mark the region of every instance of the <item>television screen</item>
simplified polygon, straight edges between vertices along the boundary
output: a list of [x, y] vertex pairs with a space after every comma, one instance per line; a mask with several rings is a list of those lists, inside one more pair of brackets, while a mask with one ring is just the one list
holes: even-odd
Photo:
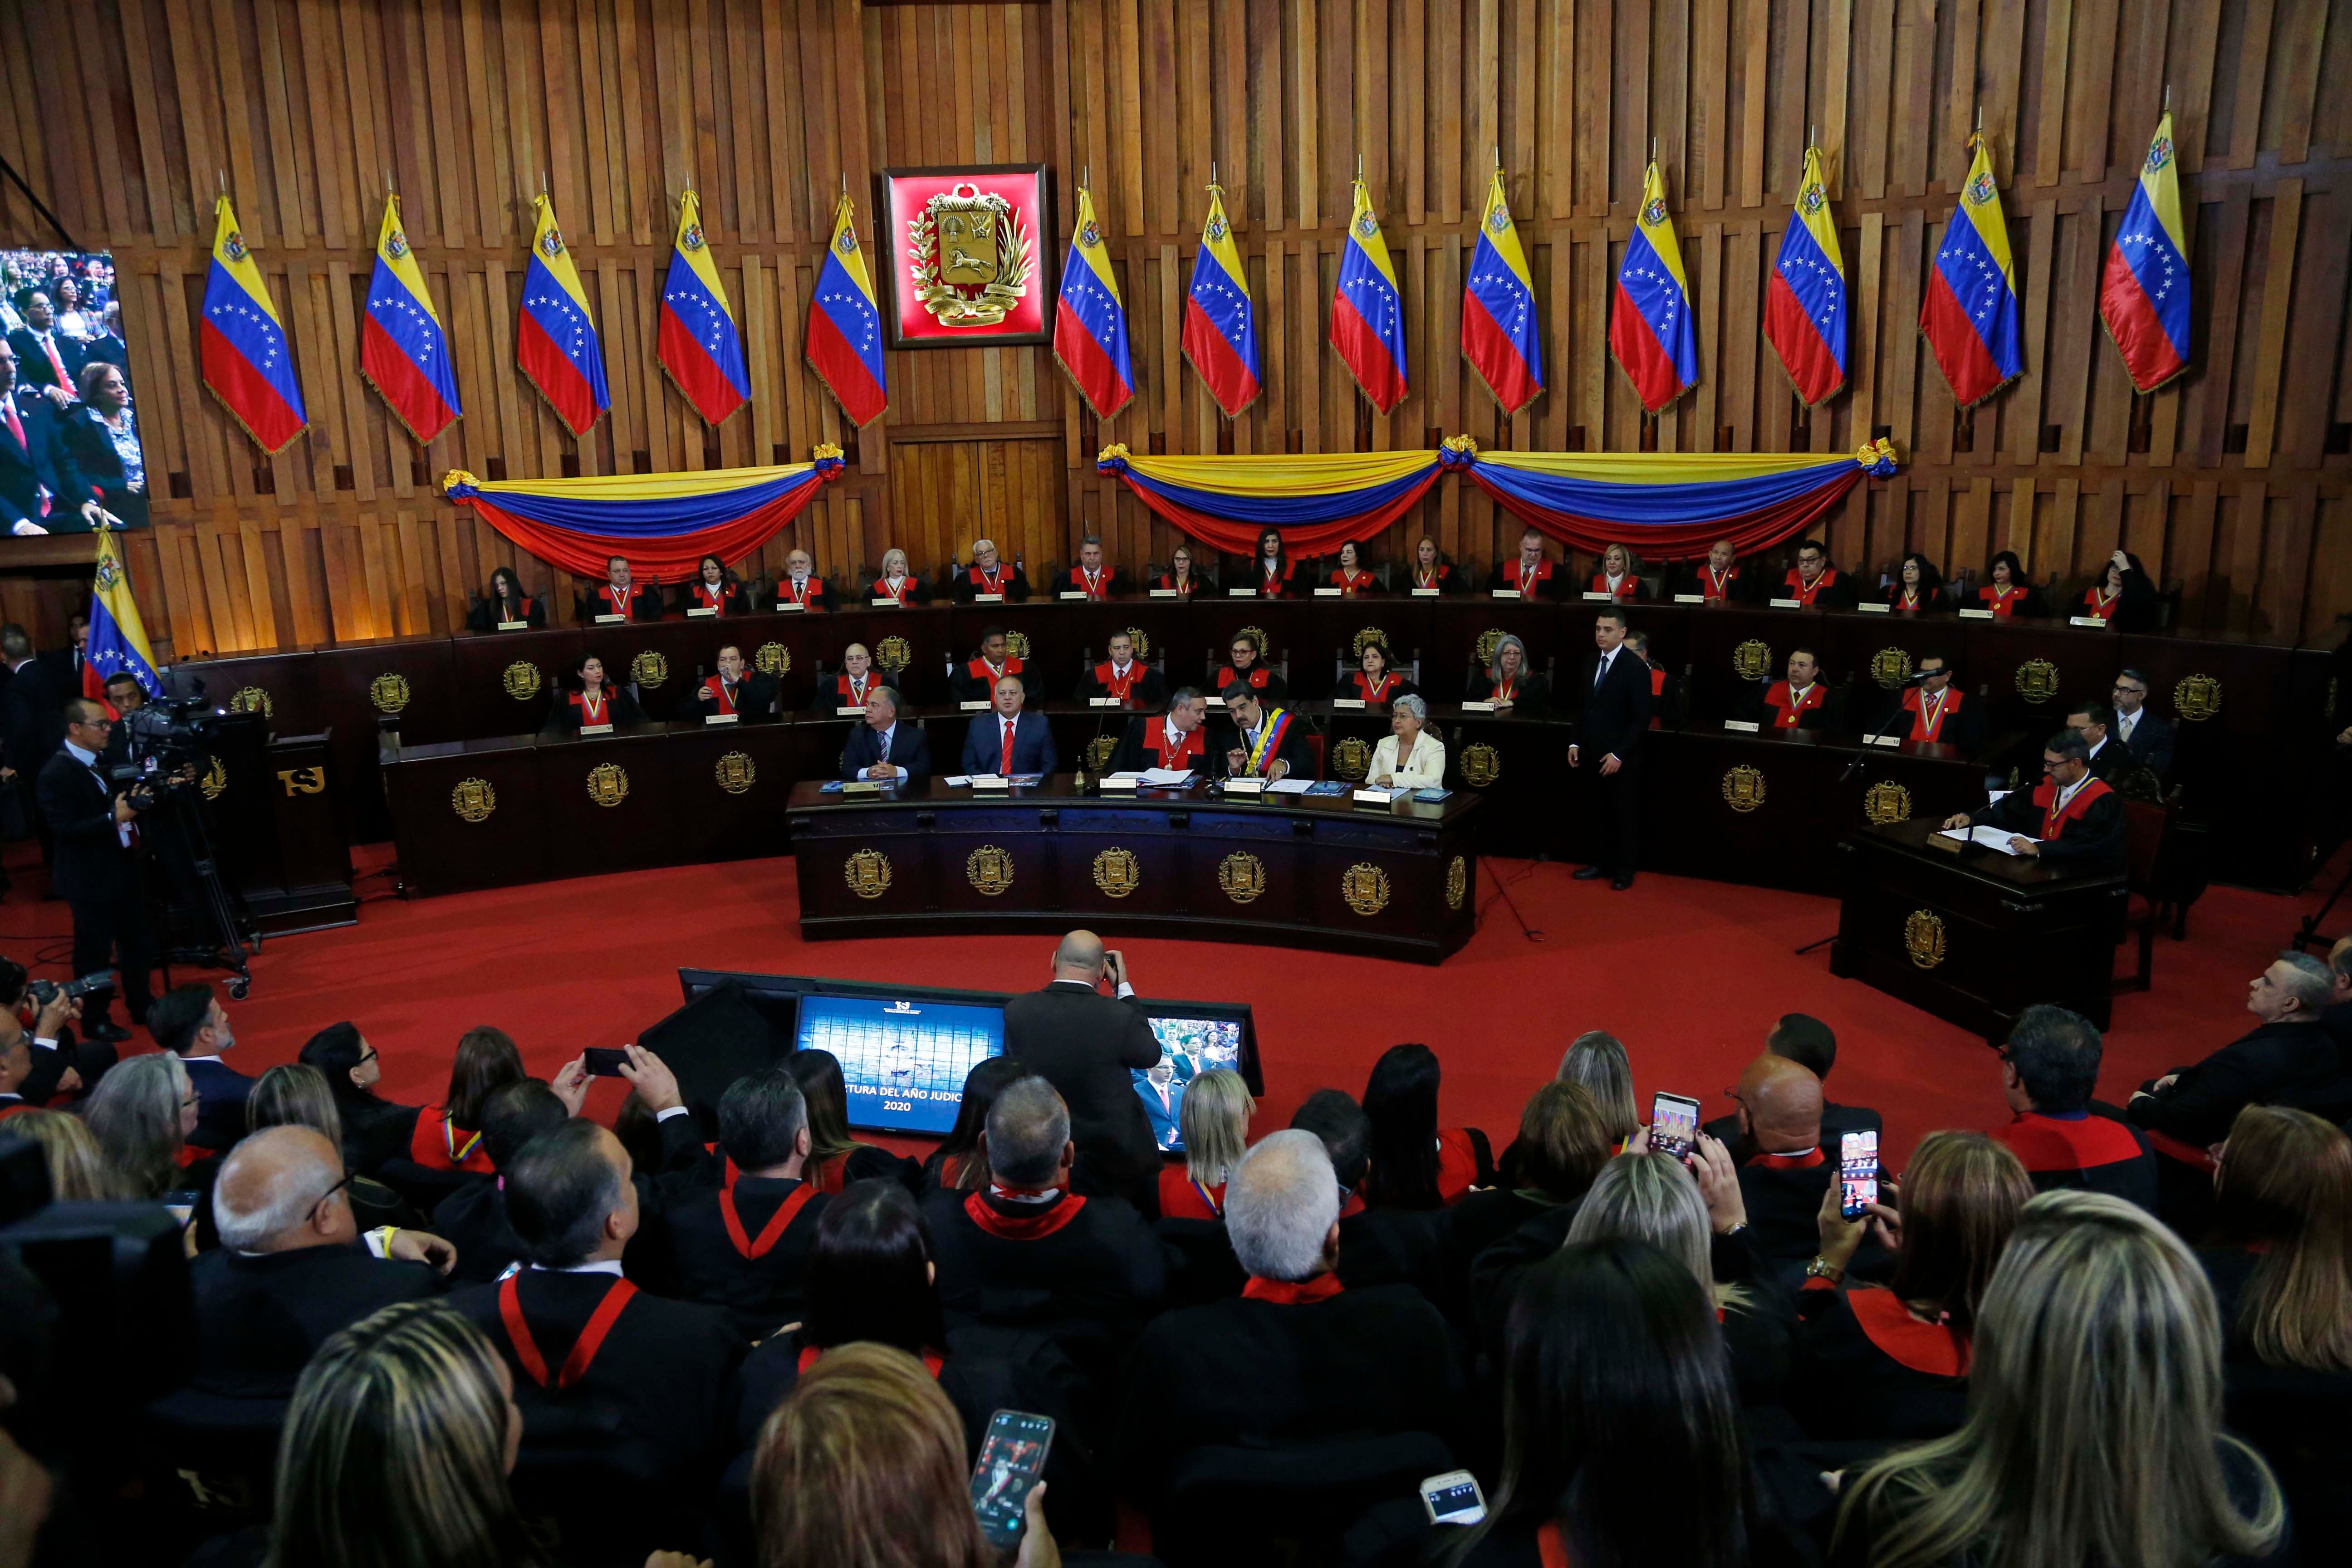
[[878, 997], [809, 995], [800, 1000], [797, 1047], [827, 1050], [839, 1060], [845, 1080], [848, 1117], [852, 1126], [915, 1134], [943, 1134], [952, 1127], [966, 1076], [976, 1063], [1003, 1050], [1003, 1024], [1001, 1007]]
[[24, 430], [23, 440], [41, 447], [52, 464], [68, 463], [87, 488], [71, 494], [44, 495], [28, 506], [0, 493], [0, 537], [90, 532], [93, 522], [81, 507], [95, 500], [101, 526], [148, 527], [149, 488], [143, 451], [144, 421], [131, 387], [115, 271], [110, 253], [0, 247], [0, 333], [15, 361], [13, 374], [0, 390]]
[[1239, 1070], [1243, 1026], [1239, 1019], [1155, 1016], [1150, 1022], [1162, 1051], [1162, 1060], [1153, 1068], [1131, 1073], [1138, 1093], [1143, 1102], [1159, 1146], [1163, 1152], [1181, 1152], [1183, 1147], [1181, 1132], [1181, 1104], [1185, 1089], [1200, 1072], [1218, 1068]]

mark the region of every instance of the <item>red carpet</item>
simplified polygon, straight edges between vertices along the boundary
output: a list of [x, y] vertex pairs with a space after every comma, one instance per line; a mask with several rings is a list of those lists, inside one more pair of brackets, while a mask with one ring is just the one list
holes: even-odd
[[[1780, 1012], [1813, 1012], [1837, 1029], [1841, 1049], [1831, 1097], [1882, 1110], [1895, 1156], [1937, 1127], [1992, 1127], [2004, 1119], [1995, 1058], [1971, 1035], [1863, 985], [1831, 978], [1826, 947], [1800, 958], [1791, 950], [1834, 929], [1835, 904], [1824, 899], [1647, 874], [1625, 895], [1571, 879], [1564, 865], [1489, 859], [1479, 881], [1483, 924], [1469, 947], [1441, 967], [1223, 943], [1113, 939], [1148, 994], [1253, 1003], [1267, 1084], [1255, 1131], [1278, 1129], [1306, 1093], [1330, 1084], [1359, 1093], [1380, 1050], [1403, 1039], [1429, 1043], [1445, 1063], [1444, 1119], [1485, 1126], [1499, 1146], [1514, 1131], [1520, 1106], [1579, 1031], [1605, 1027], [1628, 1044], [1643, 1105], [1657, 1089], [1695, 1094], [1712, 1114]], [[342, 1017], [355, 1020], [383, 1055], [386, 1095], [410, 1103], [440, 1098], [456, 1038], [469, 1026], [494, 1023], [515, 1036], [535, 1072], [548, 1072], [585, 1047], [625, 1042], [677, 1005], [680, 965], [1014, 989], [1045, 983], [1051, 941], [1034, 936], [804, 943], [797, 937], [793, 862], [783, 858], [626, 874], [415, 902], [382, 896], [387, 879], [373, 874], [357, 927], [273, 941], [255, 961], [251, 998], [230, 1005], [238, 1067], [251, 1073], [292, 1058], [311, 1030]], [[2144, 1078], [2213, 1049], [2252, 1026], [2244, 990], [2315, 902], [2216, 887], [2194, 910], [2188, 942], [2158, 939], [2155, 991], [2118, 997], [2100, 1092], [2119, 1102]], [[65, 907], [32, 903], [38, 865], [22, 868], [0, 925], [10, 955], [64, 948]], [[1546, 942], [1529, 942], [1496, 889], [1495, 874]], [[600, 1083], [591, 1109], [608, 1117], [622, 1090]], [[1246, 953], [1259, 967], [1245, 977], [1233, 964]], [[61, 961], [36, 973], [64, 976]]]

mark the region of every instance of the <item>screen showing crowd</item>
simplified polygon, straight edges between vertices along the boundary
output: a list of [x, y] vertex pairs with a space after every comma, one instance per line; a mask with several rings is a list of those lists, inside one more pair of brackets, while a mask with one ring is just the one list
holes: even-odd
[[0, 468], [0, 534], [20, 537], [149, 525], [148, 487], [112, 262], [105, 252], [0, 249], [0, 442], [12, 449]]

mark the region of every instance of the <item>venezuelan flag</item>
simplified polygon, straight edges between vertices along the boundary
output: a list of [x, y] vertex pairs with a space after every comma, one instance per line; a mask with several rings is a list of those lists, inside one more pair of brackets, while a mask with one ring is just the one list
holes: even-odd
[[1319, 553], [1384, 530], [1425, 493], [1443, 472], [1438, 453], [1426, 451], [1287, 456], [1144, 457], [1133, 455], [1125, 445], [1113, 445], [1098, 455], [1097, 470], [1118, 477], [1148, 508], [1191, 536], [1223, 552], [1254, 554], [1259, 535], [1267, 525], [1279, 529], [1290, 552]]
[[1328, 340], [1366, 396], [1381, 415], [1390, 412], [1408, 391], [1408, 379], [1404, 320], [1396, 272], [1363, 181], [1358, 178], [1353, 184], [1353, 205], [1333, 296]]
[[152, 648], [128, 581], [119, 542], [112, 532], [102, 531], [97, 533], [96, 564], [83, 668], [83, 697], [104, 701], [104, 679], [122, 670], [131, 672], [149, 697], [161, 696], [162, 689]]
[[1646, 410], [1655, 413], [1672, 403], [1697, 381], [1698, 370], [1695, 331], [1686, 279], [1666, 203], [1662, 175], [1654, 162], [1646, 169], [1642, 203], [1617, 279], [1609, 330], [1610, 349], [1633, 385]]
[[2105, 263], [2100, 291], [2100, 316], [2124, 359], [2137, 391], [2149, 393], [2186, 371], [2189, 362], [2191, 293], [2169, 111], [2162, 116], [2149, 145], [2137, 184]]
[[423, 275], [401, 225], [398, 196], [387, 195], [362, 326], [362, 372], [418, 442], [428, 443], [461, 416], [449, 347]]
[[1054, 355], [1098, 418], [1110, 419], [1133, 398], [1135, 380], [1125, 314], [1088, 188], [1080, 187], [1076, 232], [1059, 288], [1054, 338]]
[[1819, 149], [1808, 146], [1790, 225], [1786, 230], [1768, 288], [1765, 334], [1799, 395], [1808, 407], [1822, 404], [1845, 384], [1848, 315], [1841, 245], [1827, 195]]
[[1245, 269], [1233, 238], [1219, 184], [1210, 184], [1210, 205], [1187, 297], [1181, 335], [1181, 353], [1195, 369], [1227, 417], [1237, 417], [1256, 397], [1260, 390], [1259, 353]]
[[2014, 268], [1996, 182], [1982, 136], [1973, 136], [1974, 157], [1963, 189], [1937, 252], [1921, 306], [1920, 327], [1959, 406], [1977, 405], [2022, 372], [2019, 303], [2014, 285]]
[[558, 226], [551, 198], [543, 193], [534, 202], [537, 222], [530, 267], [525, 279], [517, 343], [517, 365], [547, 400], [575, 437], [583, 435], [611, 405], [598, 334], [575, 264]]
[[216, 231], [200, 321], [200, 354], [202, 380], [242, 426], [269, 455], [278, 453], [307, 427], [307, 416], [288, 342], [256, 261], [243, 241], [229, 199], [224, 194], [216, 199]]
[[657, 339], [657, 361], [705, 422], [717, 426], [750, 400], [751, 390], [740, 336], [699, 220], [698, 198], [691, 189], [683, 194], [672, 259], [664, 283]]
[[854, 204], [845, 190], [838, 203], [826, 259], [818, 276], [808, 318], [804, 355], [855, 425], [861, 427], [880, 416], [887, 406], [881, 323], [873, 287], [854, 226]]
[[1529, 268], [1510, 214], [1501, 168], [1493, 171], [1476, 246], [1465, 286], [1461, 331], [1463, 353], [1507, 414], [1516, 414], [1544, 390], [1540, 333]]

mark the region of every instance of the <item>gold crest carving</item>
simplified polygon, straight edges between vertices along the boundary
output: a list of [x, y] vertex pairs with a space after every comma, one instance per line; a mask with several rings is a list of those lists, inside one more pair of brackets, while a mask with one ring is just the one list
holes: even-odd
[[539, 694], [542, 687], [542, 675], [537, 666], [526, 660], [516, 660], [506, 667], [501, 676], [502, 688], [510, 698], [519, 701], [528, 701]]
[[1032, 657], [1032, 646], [1025, 634], [1018, 630], [1013, 630], [1006, 633], [1006, 647], [1009, 654], [1026, 662]]
[[1263, 863], [1255, 855], [1235, 850], [1224, 857], [1218, 869], [1219, 887], [1233, 902], [1245, 905], [1257, 900], [1266, 889], [1266, 872]]
[[1446, 904], [1449, 910], [1458, 910], [1463, 908], [1468, 887], [1468, 871], [1465, 856], [1456, 855], [1447, 869], [1445, 890]]
[[792, 669], [792, 657], [790, 649], [779, 641], [770, 641], [761, 645], [754, 654], [753, 664], [757, 670], [772, 678], [781, 677]]
[[216, 799], [226, 790], [228, 780], [224, 763], [215, 756], [199, 780], [200, 787], [206, 799]]
[[1332, 767], [1340, 778], [1352, 782], [1361, 781], [1368, 774], [1372, 754], [1371, 748], [1363, 739], [1350, 736], [1339, 740], [1331, 750]]
[[1378, 914], [1387, 907], [1391, 890], [1389, 878], [1381, 868], [1370, 862], [1357, 862], [1343, 874], [1341, 890], [1343, 898], [1350, 909], [1360, 916], [1369, 917]]
[[377, 677], [370, 683], [369, 693], [372, 703], [381, 712], [394, 714], [401, 712], [412, 699], [411, 687], [404, 677], [396, 673], [387, 672]]
[[668, 666], [665, 655], [648, 648], [635, 655], [630, 667], [632, 679], [641, 687], [658, 687], [666, 683], [668, 674]]
[[1722, 796], [1735, 812], [1745, 814], [1755, 811], [1764, 803], [1767, 794], [1767, 784], [1762, 772], [1748, 764], [1738, 764], [1727, 771], [1721, 782]]
[[983, 896], [995, 897], [1008, 890], [1014, 879], [1014, 866], [1010, 851], [995, 845], [983, 845], [967, 856], [966, 869], [969, 884]]
[[2215, 678], [2199, 672], [2182, 678], [2174, 688], [2174, 703], [2179, 716], [2186, 721], [2205, 721], [2219, 713], [2221, 701], [2221, 683]]
[[983, 191], [969, 182], [958, 182], [947, 191], [931, 196], [919, 216], [908, 223], [907, 258], [920, 302], [943, 327], [997, 326], [1025, 296], [1033, 268], [1033, 239], [1009, 199]]
[[1866, 820], [1875, 825], [1886, 825], [1909, 820], [1912, 809], [1911, 796], [1906, 787], [1891, 780], [1885, 780], [1872, 785], [1863, 797], [1863, 811]]
[[895, 676], [912, 662], [913, 655], [910, 646], [903, 637], [893, 635], [879, 639], [875, 647], [873, 655], [874, 664], [887, 675]]
[[630, 782], [625, 770], [616, 763], [605, 763], [592, 768], [586, 777], [586, 789], [592, 800], [601, 806], [608, 808], [617, 806], [626, 799], [630, 790]]
[[1270, 657], [1272, 650], [1272, 640], [1263, 627], [1247, 626], [1239, 629], [1226, 646], [1230, 648], [1231, 641], [1237, 641], [1244, 637], [1253, 637], [1263, 657]]
[[258, 686], [248, 686], [239, 689], [231, 698], [227, 705], [231, 711], [257, 711], [268, 718], [274, 718], [274, 703], [269, 692]]
[[1947, 952], [1947, 936], [1945, 921], [1930, 910], [1916, 910], [1906, 919], [1904, 931], [1905, 947], [1915, 965], [1923, 969], [1932, 969], [1943, 963]]
[[731, 751], [725, 753], [717, 761], [714, 770], [716, 784], [728, 794], [740, 795], [748, 793], [756, 783], [757, 773], [755, 762], [746, 752]]
[[892, 879], [892, 867], [887, 856], [870, 847], [854, 852], [845, 862], [844, 874], [845, 885], [861, 899], [877, 899], [889, 889]]
[[1377, 646], [1386, 654], [1391, 647], [1390, 638], [1384, 630], [1376, 626], [1368, 626], [1356, 633], [1351, 641], [1352, 656], [1360, 661], [1365, 647]]
[[1890, 647], [1880, 650], [1872, 657], [1869, 667], [1871, 676], [1882, 689], [1892, 689], [1902, 687], [1913, 673], [1914, 666], [1911, 655], [1905, 648]]
[[1489, 668], [1493, 664], [1496, 648], [1503, 637], [1509, 634], [1498, 627], [1487, 627], [1478, 637], [1475, 646], [1475, 662], [1480, 668]]
[[487, 821], [498, 806], [496, 791], [489, 782], [478, 777], [469, 777], [460, 781], [452, 788], [451, 800], [453, 812], [467, 823], [477, 824]]
[[1092, 869], [1095, 885], [1106, 895], [1115, 899], [1127, 897], [1140, 886], [1140, 863], [1133, 852], [1118, 847], [1103, 849], [1094, 858]]
[[1149, 636], [1142, 628], [1130, 626], [1124, 629], [1131, 641], [1135, 657], [1139, 659], [1148, 661], [1150, 655], [1150, 640]]
[[1460, 760], [1461, 773], [1465, 782], [1473, 787], [1484, 788], [1493, 784], [1500, 773], [1500, 756], [1494, 747], [1484, 742], [1475, 742], [1463, 748]]
[[1117, 749], [1118, 742], [1116, 738], [1108, 734], [1101, 734], [1088, 742], [1083, 752], [1087, 766], [1098, 774], [1108, 769], [1110, 761]]
[[2037, 658], [2026, 660], [2018, 667], [2013, 678], [2015, 688], [2029, 704], [2043, 705], [2056, 695], [2059, 689], [2059, 672], [2051, 661]]
[[1733, 652], [1731, 662], [1736, 674], [1744, 680], [1762, 680], [1769, 675], [1773, 668], [1773, 652], [1769, 645], [1760, 639], [1748, 639], [1739, 644]]

